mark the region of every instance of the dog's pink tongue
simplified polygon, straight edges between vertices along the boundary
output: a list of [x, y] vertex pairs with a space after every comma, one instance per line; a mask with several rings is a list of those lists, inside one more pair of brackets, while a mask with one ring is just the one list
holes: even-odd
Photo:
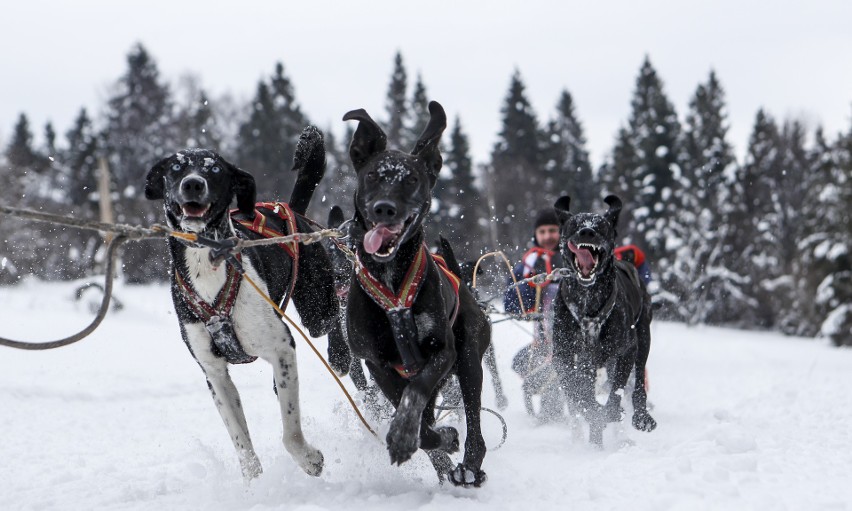
[[579, 267], [585, 276], [589, 275], [594, 267], [594, 259], [590, 251], [584, 248], [580, 248], [569, 242], [567, 246], [572, 253], [576, 256]]
[[366, 233], [364, 237], [363, 244], [365, 251], [370, 254], [376, 253], [381, 247], [385, 241], [390, 239], [396, 234], [383, 225], [378, 225]]

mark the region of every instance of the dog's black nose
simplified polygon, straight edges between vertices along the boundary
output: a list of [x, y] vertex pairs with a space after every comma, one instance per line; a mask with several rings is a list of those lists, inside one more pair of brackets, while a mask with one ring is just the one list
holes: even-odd
[[382, 200], [375, 203], [374, 202], [373, 211], [378, 222], [389, 222], [395, 220], [397, 213], [397, 208], [394, 202], [386, 200]]
[[582, 228], [578, 233], [579, 236], [585, 238], [590, 238], [594, 237], [596, 233], [593, 229], [587, 228]]
[[187, 176], [181, 181], [180, 188], [182, 195], [188, 200], [199, 199], [203, 197], [206, 191], [206, 181], [202, 178], [198, 176]]

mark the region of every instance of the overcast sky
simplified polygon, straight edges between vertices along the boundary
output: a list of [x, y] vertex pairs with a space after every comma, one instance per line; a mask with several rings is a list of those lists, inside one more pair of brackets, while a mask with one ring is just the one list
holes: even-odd
[[612, 145], [617, 130], [629, 116], [631, 95], [643, 57], [648, 54], [682, 120], [695, 87], [714, 69], [726, 91], [731, 129], [729, 139], [742, 155], [757, 109], [763, 106], [779, 120], [792, 116], [806, 121], [811, 128], [821, 123], [832, 136], [852, 126], [852, 1], [676, 1], [648, 0], [471, 2], [436, 0], [426, 3], [384, 0], [333, 2], [316, 0], [284, 2], [190, 0], [100, 1], [3, 0], [0, 9], [0, 140], [6, 145], [19, 112], [26, 112], [39, 139], [46, 121], [52, 120], [61, 140], [82, 105], [99, 114], [110, 86], [126, 69], [126, 55], [134, 43], [141, 42], [153, 56], [164, 78], [174, 84], [183, 73], [195, 73], [213, 98], [225, 92], [250, 99], [260, 78], [271, 75], [276, 61], [282, 61], [295, 87], [297, 100], [313, 122], [342, 134], [342, 114], [360, 106], [382, 119], [394, 53], [401, 50], [411, 86], [420, 72], [431, 98], [442, 103], [450, 116], [460, 115], [478, 163], [487, 158], [500, 127], [500, 111], [514, 68], [520, 70], [536, 113], [543, 124], [551, 114], [563, 87], [574, 96], [577, 114], [584, 125], [595, 167]]

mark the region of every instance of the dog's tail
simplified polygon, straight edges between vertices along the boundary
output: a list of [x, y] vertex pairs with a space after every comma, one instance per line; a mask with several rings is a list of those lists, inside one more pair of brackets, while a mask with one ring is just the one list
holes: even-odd
[[442, 236], [439, 236], [438, 250], [438, 254], [444, 258], [447, 264], [448, 269], [456, 275], [464, 280], [460, 266], [455, 256], [449, 241]]
[[298, 170], [298, 176], [289, 201], [290, 208], [297, 213], [304, 215], [307, 210], [315, 190], [324, 175], [326, 168], [326, 154], [323, 134], [317, 127], [308, 125], [302, 132], [298, 141], [294, 157], [294, 164], [292, 170]]

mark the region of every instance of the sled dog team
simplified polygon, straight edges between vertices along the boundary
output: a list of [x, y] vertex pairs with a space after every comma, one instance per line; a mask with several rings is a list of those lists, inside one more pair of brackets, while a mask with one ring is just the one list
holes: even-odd
[[[342, 119], [358, 122], [348, 152], [357, 175], [353, 217], [343, 224], [355, 262], [342, 258], [333, 245], [287, 243], [253, 247], [234, 254], [169, 238], [171, 291], [182, 338], [205, 375], [210, 392], [236, 450], [244, 478], [259, 476], [263, 468], [254, 450], [238, 392], [228, 372], [228, 365], [264, 359], [274, 367], [274, 385], [283, 424], [283, 446], [309, 475], [320, 475], [324, 464], [323, 453], [306, 441], [301, 428], [298, 375], [293, 334], [258, 292], [242, 284], [242, 271], [283, 309], [290, 299], [311, 336], [330, 334], [330, 360], [339, 373], [350, 371], [359, 388], [367, 387], [359, 360], [365, 363], [372, 381], [394, 409], [385, 441], [392, 463], [402, 464], [423, 448], [440, 478], [458, 486], [479, 487], [487, 480], [482, 465], [487, 450], [480, 428], [482, 361], [491, 343], [491, 323], [468, 285], [450, 244], [441, 237], [438, 255], [429, 252], [423, 226], [431, 207], [431, 193], [443, 164], [439, 144], [447, 120], [440, 103], [430, 102], [428, 125], [410, 152], [387, 149], [387, 135], [363, 108], [348, 112]], [[622, 420], [621, 397], [631, 371], [643, 374], [650, 347], [651, 301], [634, 267], [613, 257], [621, 199], [609, 195], [606, 213], [570, 212], [570, 198], [561, 196], [554, 205], [560, 224], [559, 250], [565, 262], [554, 307], [553, 365], [570, 404], [589, 424], [590, 442], [600, 445], [605, 424]], [[146, 176], [145, 198], [162, 202], [168, 227], [219, 241], [231, 238], [255, 239], [312, 231], [312, 222], [303, 216], [326, 167], [323, 135], [311, 126], [301, 134], [294, 161], [297, 180], [288, 202], [257, 202], [254, 177], [210, 150], [188, 148], [155, 163]], [[456, 428], [436, 425], [436, 397], [449, 378], [457, 381], [466, 423], [463, 460], [455, 465], [450, 456], [461, 448], [461, 439]], [[638, 376], [632, 394], [634, 427], [646, 432], [657, 426], [647, 409], [644, 379]], [[595, 396], [596, 377], [603, 368], [611, 372], [608, 401], [600, 405]]]

